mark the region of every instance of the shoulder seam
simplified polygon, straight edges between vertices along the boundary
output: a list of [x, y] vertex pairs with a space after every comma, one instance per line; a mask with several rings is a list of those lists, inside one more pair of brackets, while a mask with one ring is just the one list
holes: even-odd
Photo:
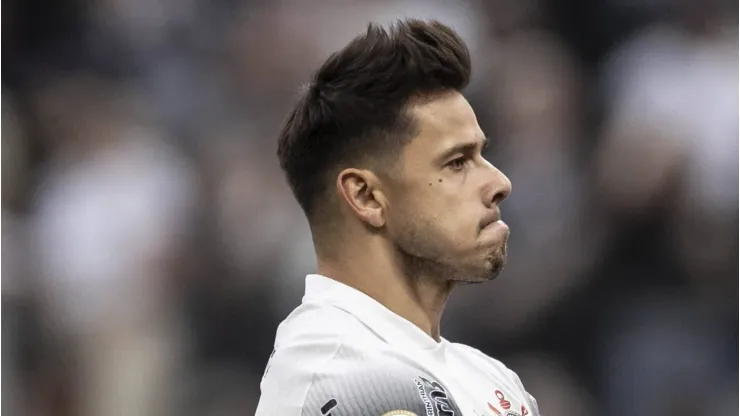
[[[306, 399], [312, 388], [315, 382], [317, 371], [315, 370], [311, 377], [311, 381], [306, 391], [303, 399], [303, 403], [301, 406], [301, 411], [300, 415], [303, 415], [305, 404], [306, 406]], [[340, 341], [337, 345], [337, 348], [330, 358], [323, 365], [329, 365], [335, 358], [344, 346], [344, 342]]]

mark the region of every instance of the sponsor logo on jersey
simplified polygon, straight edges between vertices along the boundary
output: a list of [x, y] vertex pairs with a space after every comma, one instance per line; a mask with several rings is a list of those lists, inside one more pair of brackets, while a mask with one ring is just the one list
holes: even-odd
[[322, 415], [327, 416], [332, 416], [331, 410], [338, 406], [338, 402], [336, 399], [332, 398], [322, 406], [320, 410]]
[[420, 377], [415, 380], [419, 395], [424, 404], [427, 416], [454, 416], [455, 414], [447, 393], [443, 386], [437, 382], [428, 380], [424, 377]]
[[426, 390], [423, 383], [419, 379], [415, 380], [418, 393], [423, 403], [425, 408], [426, 416], [434, 416], [434, 407], [430, 399], [427, 394]]
[[384, 416], [419, 416], [414, 413], [409, 411], [403, 410], [394, 410], [381, 415]]

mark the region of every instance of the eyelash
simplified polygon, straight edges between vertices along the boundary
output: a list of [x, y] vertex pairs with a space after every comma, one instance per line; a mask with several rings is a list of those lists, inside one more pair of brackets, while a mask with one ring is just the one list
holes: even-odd
[[468, 157], [459, 157], [449, 162], [448, 165], [452, 170], [456, 171], [460, 171], [464, 169], [469, 159]]

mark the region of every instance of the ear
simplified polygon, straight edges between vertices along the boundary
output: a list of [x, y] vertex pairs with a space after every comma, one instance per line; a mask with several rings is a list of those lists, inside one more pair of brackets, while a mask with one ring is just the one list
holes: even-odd
[[342, 171], [338, 174], [336, 186], [338, 193], [353, 213], [362, 221], [374, 227], [379, 228], [385, 225], [385, 210], [387, 206], [385, 195], [380, 188], [380, 180], [372, 171], [350, 168]]

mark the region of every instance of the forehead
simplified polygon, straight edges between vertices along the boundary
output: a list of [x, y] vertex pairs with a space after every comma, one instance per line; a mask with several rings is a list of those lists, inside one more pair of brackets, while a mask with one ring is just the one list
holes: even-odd
[[471, 141], [484, 136], [478, 123], [475, 113], [466, 99], [458, 92], [450, 92], [433, 99], [412, 106], [409, 111], [416, 121], [418, 129], [418, 135], [406, 146], [409, 153], [428, 158], [433, 157], [458, 144]]

